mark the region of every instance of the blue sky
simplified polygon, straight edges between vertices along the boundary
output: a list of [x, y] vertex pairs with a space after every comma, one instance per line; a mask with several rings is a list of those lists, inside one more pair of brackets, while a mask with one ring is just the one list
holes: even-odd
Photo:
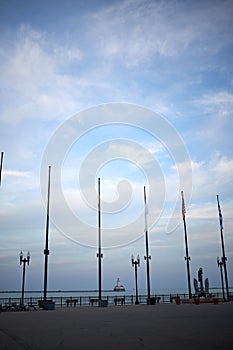
[[[97, 289], [97, 261], [96, 257], [97, 231], [97, 178], [101, 178], [102, 213], [103, 265], [103, 288], [112, 289], [118, 276], [127, 289], [134, 288], [133, 270], [130, 264], [131, 254], [145, 256], [143, 186], [147, 188], [152, 290], [187, 288], [180, 190], [184, 190], [187, 209], [186, 215], [191, 261], [191, 278], [196, 277], [199, 266], [203, 267], [205, 277], [209, 277], [211, 287], [221, 286], [216, 260], [221, 251], [216, 195], [219, 194], [224, 221], [224, 233], [230, 286], [232, 286], [233, 244], [233, 185], [232, 181], [233, 163], [232, 149], [233, 115], [233, 6], [232, 1], [169, 1], [128, 0], [122, 1], [20, 1], [2, 1], [0, 5], [0, 151], [4, 151], [4, 157], [1, 192], [0, 221], [1, 252], [0, 257], [1, 290], [21, 288], [21, 271], [18, 254], [30, 250], [31, 262], [27, 272], [27, 289], [43, 289], [44, 244], [46, 212], [45, 205], [48, 164], [52, 166], [51, 181], [51, 217], [49, 243], [49, 289]], [[146, 289], [145, 266], [143, 260], [139, 272], [139, 289]]]

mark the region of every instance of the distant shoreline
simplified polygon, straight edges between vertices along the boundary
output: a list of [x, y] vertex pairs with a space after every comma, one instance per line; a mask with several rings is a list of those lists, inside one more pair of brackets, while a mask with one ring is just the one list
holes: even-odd
[[[48, 290], [47, 293], [98, 293], [98, 289], [80, 289], [68, 290], [58, 289], [56, 290]], [[187, 291], [183, 289], [158, 289], [155, 294], [182, 294], [187, 293]], [[0, 290], [0, 294], [13, 293], [11, 294], [21, 293], [21, 290]], [[36, 293], [43, 293], [43, 290], [25, 290], [25, 293], [31, 293], [29, 294]], [[209, 289], [211, 290], [209, 291], [217, 291], [221, 292], [222, 291], [221, 287], [214, 287]], [[103, 289], [102, 291], [103, 293], [116, 292], [118, 292], [113, 290], [115, 289]], [[126, 290], [124, 291], [120, 291], [122, 294], [122, 292], [129, 293], [133, 293], [136, 291], [133, 289]], [[140, 294], [144, 293], [146, 294], [147, 292], [143, 290], [144, 291], [139, 291]], [[229, 290], [233, 292], [233, 287], [229, 287]], [[154, 294], [154, 291], [151, 290], [151, 293]]]
[[[94, 290], [91, 289], [87, 290], [50, 290], [46, 292], [49, 293], [73, 293], [92, 292], [90, 293], [98, 292], [98, 290]], [[2, 290], [0, 293], [21, 293], [21, 290]], [[25, 293], [43, 293], [43, 290], [25, 290]], [[107, 290], [102, 290], [102, 292], [113, 292], [112, 288]]]

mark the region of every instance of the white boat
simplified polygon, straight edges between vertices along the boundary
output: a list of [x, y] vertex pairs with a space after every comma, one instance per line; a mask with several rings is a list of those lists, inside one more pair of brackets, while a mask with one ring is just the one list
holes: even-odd
[[114, 286], [114, 291], [125, 291], [125, 287], [122, 285], [121, 284], [119, 277], [117, 280], [117, 283], [115, 287]]

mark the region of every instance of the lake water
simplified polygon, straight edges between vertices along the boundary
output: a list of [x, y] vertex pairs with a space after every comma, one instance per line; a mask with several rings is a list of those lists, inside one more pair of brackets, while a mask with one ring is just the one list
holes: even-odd
[[[76, 290], [78, 291], [73, 290], [69, 291], [58, 290], [54, 291], [47, 291], [47, 299], [51, 299], [55, 297], [57, 298], [62, 297], [70, 298], [71, 297], [75, 298], [76, 297], [89, 297], [98, 298], [98, 290]], [[102, 296], [105, 297], [109, 296], [110, 297], [130, 296], [135, 295], [135, 290], [129, 290], [118, 292], [111, 290], [102, 290]], [[188, 290], [163, 289], [165, 290], [156, 290], [156, 296], [169, 295], [179, 295], [188, 294]], [[5, 298], [21, 298], [21, 291], [0, 291], [0, 299]], [[24, 291], [24, 298], [34, 298], [43, 299], [43, 291]], [[222, 290], [219, 288], [212, 288], [209, 293], [216, 294], [221, 294]], [[147, 296], [147, 290], [139, 290], [137, 295]], [[151, 296], [155, 296], [155, 292], [151, 290]], [[230, 288], [231, 295], [233, 292], [233, 288]]]

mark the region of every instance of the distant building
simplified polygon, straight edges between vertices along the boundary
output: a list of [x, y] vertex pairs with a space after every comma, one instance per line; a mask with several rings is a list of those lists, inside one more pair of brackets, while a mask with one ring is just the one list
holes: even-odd
[[117, 280], [117, 283], [115, 287], [114, 286], [114, 291], [125, 291], [125, 287], [122, 285], [121, 284], [119, 277]]

